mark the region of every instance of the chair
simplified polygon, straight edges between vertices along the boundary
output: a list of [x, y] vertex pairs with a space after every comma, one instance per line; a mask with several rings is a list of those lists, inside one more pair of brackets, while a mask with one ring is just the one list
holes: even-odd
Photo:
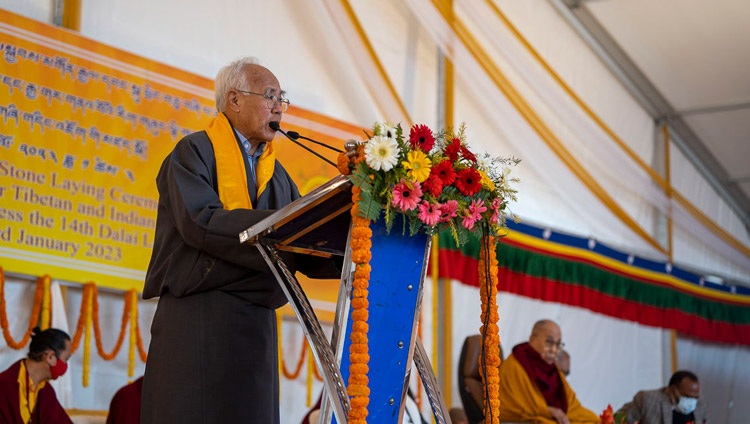
[[[483, 407], [484, 409], [484, 398], [482, 378], [479, 372], [479, 358], [481, 351], [481, 334], [467, 336], [463, 343], [459, 359], [458, 376], [459, 391], [461, 399], [469, 424], [477, 424], [483, 422], [484, 418]], [[503, 355], [502, 347], [500, 347], [500, 355], [502, 361]]]
[[477, 334], [466, 337], [463, 344], [459, 360], [458, 373], [458, 380], [460, 397], [469, 422], [469, 424], [476, 424], [480, 422], [484, 419], [483, 408], [484, 403], [483, 386], [481, 377], [479, 373], [479, 365], [478, 360], [481, 347], [481, 335]]

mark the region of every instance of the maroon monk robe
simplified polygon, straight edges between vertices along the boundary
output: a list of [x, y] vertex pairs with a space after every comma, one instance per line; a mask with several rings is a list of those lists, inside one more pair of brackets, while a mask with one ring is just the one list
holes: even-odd
[[532, 348], [528, 342], [514, 346], [513, 353], [515, 357], [521, 365], [531, 380], [540, 390], [548, 406], [556, 407], [567, 413], [567, 400], [565, 395], [563, 383], [555, 363], [549, 364], [542, 359], [541, 355]]
[[141, 377], [131, 383], [120, 388], [112, 398], [106, 422], [108, 424], [140, 424], [141, 396], [143, 377]]
[[[20, 359], [4, 372], [0, 373], [0, 423], [15, 424], [25, 424], [21, 418], [18, 377], [21, 365]], [[53, 387], [48, 382], [38, 393], [35, 407], [32, 413], [30, 422], [34, 423], [55, 424], [72, 424], [72, 422], [63, 408], [58, 401]]]

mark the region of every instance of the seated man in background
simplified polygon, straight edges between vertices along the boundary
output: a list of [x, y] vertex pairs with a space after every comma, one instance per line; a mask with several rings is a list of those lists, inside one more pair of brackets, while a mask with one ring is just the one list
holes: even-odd
[[559, 370], [567, 377], [569, 377], [571, 364], [570, 363], [570, 357], [569, 353], [562, 348], [556, 358], [556, 364]]
[[113, 397], [110, 404], [109, 412], [107, 417], [106, 424], [140, 424], [141, 397], [143, 376], [130, 383], [120, 388]]
[[524, 422], [569, 424], [570, 423], [599, 423], [598, 416], [581, 405], [573, 391], [567, 383], [562, 373], [555, 364], [555, 360], [563, 345], [561, 341], [561, 331], [558, 325], [550, 320], [540, 320], [534, 325], [528, 342], [516, 345], [506, 360], [499, 367], [500, 412], [499, 417], [501, 422]]
[[624, 405], [618, 412], [626, 413], [627, 423], [656, 424], [685, 424], [689, 423], [702, 424], [707, 422], [707, 406], [704, 400], [700, 398], [700, 386], [697, 376], [690, 371], [682, 370], [676, 372], [671, 376], [668, 386], [659, 389], [637, 392], [632, 401]]
[[54, 388], [48, 382], [63, 375], [67, 369], [67, 362], [71, 355], [71, 337], [62, 330], [51, 328], [41, 331], [39, 327], [34, 327], [27, 356], [11, 365], [8, 369], [0, 373], [0, 424], [23, 424], [32, 423], [55, 424], [72, 424], [71, 420], [57, 398]]

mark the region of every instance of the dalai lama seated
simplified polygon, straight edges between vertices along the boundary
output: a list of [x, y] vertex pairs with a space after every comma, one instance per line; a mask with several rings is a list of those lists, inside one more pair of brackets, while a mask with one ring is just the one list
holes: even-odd
[[560, 327], [551, 320], [541, 320], [534, 325], [528, 342], [515, 346], [507, 359], [501, 363], [499, 370], [500, 388], [500, 411], [499, 416], [501, 422], [529, 422], [549, 424], [589, 423], [600, 423], [597, 415], [582, 406], [563, 375], [555, 364], [555, 358], [562, 347]]

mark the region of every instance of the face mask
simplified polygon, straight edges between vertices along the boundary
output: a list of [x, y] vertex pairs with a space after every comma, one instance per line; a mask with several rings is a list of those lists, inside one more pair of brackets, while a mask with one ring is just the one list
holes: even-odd
[[54, 380], [63, 375], [66, 371], [68, 367], [67, 363], [61, 359], [59, 357], [55, 365], [50, 367], [51, 374], [51, 378]]
[[692, 413], [695, 409], [697, 404], [698, 399], [689, 397], [681, 396], [679, 400], [678, 404], [675, 408], [677, 411], [685, 415]]

